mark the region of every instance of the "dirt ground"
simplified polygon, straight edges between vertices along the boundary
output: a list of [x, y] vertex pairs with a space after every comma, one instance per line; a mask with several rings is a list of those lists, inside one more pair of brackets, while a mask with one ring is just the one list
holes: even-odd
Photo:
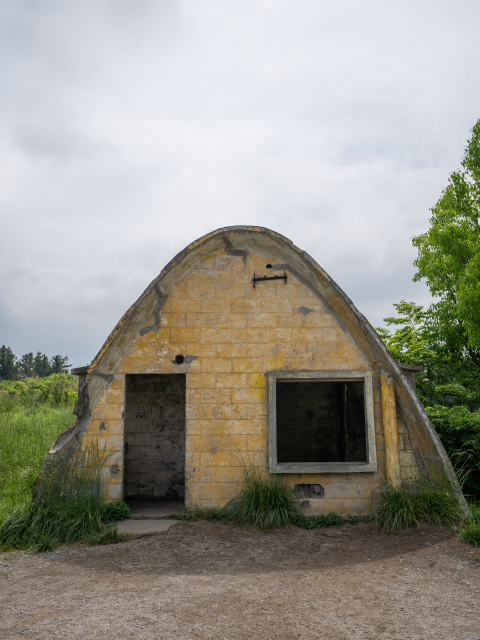
[[166, 533], [109, 546], [69, 548], [46, 554], [0, 554], [0, 637], [4, 640], [22, 638], [35, 639], [193, 639], [324, 640], [414, 639], [423, 640], [480, 639], [480, 562], [474, 561], [480, 551], [459, 543], [447, 528], [424, 527], [393, 536], [382, 535], [366, 524], [338, 529], [343, 535], [334, 538], [327, 530], [305, 531], [295, 528], [265, 534], [221, 524], [202, 523], [176, 525]]

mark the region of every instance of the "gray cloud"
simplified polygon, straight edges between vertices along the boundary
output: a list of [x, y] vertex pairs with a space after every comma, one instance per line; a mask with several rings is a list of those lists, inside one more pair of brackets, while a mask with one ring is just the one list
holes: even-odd
[[91, 137], [69, 126], [49, 125], [41, 122], [35, 126], [29, 123], [16, 125], [11, 130], [11, 140], [19, 149], [35, 158], [46, 159], [54, 161], [65, 162], [77, 158], [90, 159], [94, 156], [114, 149], [113, 144]]
[[452, 170], [457, 168], [471, 127], [479, 116], [480, 87], [471, 77], [478, 64], [477, 29], [480, 7], [466, 0], [392, 4], [378, 1], [298, 2], [262, 0], [225, 3], [220, 0], [68, 2], [0, 3], [0, 123], [0, 343], [9, 344], [19, 354], [35, 349], [68, 354], [74, 364], [83, 365], [92, 358], [118, 319], [173, 255], [197, 237], [223, 225], [261, 224], [287, 235], [325, 268], [375, 325], [392, 312], [391, 304], [403, 298], [429, 303], [426, 286], [412, 283], [414, 253], [410, 237], [427, 230], [429, 214]]

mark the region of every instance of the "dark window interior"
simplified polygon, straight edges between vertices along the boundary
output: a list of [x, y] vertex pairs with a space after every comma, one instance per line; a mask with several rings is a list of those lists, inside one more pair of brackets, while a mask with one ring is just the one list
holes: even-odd
[[276, 382], [277, 436], [277, 459], [279, 463], [296, 462], [367, 462], [365, 409], [364, 404], [364, 381], [313, 381], [307, 380], [283, 381]]

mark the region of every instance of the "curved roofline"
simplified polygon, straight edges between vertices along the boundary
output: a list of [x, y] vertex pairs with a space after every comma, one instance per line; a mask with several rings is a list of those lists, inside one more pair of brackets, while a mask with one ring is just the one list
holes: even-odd
[[170, 260], [155, 279], [150, 283], [139, 297], [123, 315], [110, 334], [90, 364], [86, 366], [72, 369], [71, 372], [77, 375], [86, 374], [91, 374], [100, 361], [119, 332], [125, 325], [135, 310], [166, 275], [179, 265], [182, 261], [192, 250], [197, 249], [213, 238], [235, 231], [254, 232], [272, 237], [288, 246], [307, 262], [325, 278], [350, 307], [359, 318], [366, 322], [366, 318], [358, 311], [351, 300], [338, 285], [308, 253], [300, 249], [287, 237], [279, 233], [265, 227], [250, 225], [236, 225], [220, 228], [201, 237], [191, 243]]

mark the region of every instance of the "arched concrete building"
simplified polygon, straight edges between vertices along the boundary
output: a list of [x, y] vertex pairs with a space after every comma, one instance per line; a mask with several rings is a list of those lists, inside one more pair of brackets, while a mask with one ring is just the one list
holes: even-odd
[[79, 377], [78, 422], [60, 436], [49, 455], [70, 454], [94, 441], [112, 452], [105, 475], [108, 498], [118, 499], [125, 495], [151, 497], [185, 497], [187, 506], [223, 505], [240, 490], [242, 479], [241, 458], [254, 459], [296, 486], [307, 513], [369, 513], [372, 508], [372, 490], [386, 482], [415, 481], [420, 473], [446, 472], [453, 479], [452, 469], [443, 447], [415, 393], [413, 375], [393, 359], [372, 327], [338, 286], [312, 258], [278, 233], [261, 227], [241, 226], [219, 229], [194, 242], [172, 260], [121, 319], [89, 367], [73, 370]]

